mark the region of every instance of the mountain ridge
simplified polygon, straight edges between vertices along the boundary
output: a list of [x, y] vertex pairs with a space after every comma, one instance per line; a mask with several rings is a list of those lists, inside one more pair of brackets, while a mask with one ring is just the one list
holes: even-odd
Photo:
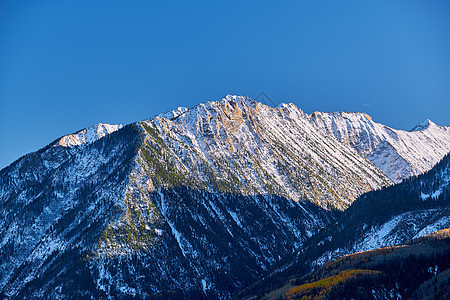
[[429, 121], [430, 126], [425, 126], [417, 127], [415, 131], [407, 131], [394, 129], [385, 125], [375, 122], [364, 113], [330, 112], [332, 113], [316, 113], [312, 115], [313, 122], [323, 131], [333, 135], [340, 141], [354, 148], [361, 155], [369, 160], [377, 166], [394, 181], [398, 182], [413, 175], [418, 175], [427, 171], [432, 167], [447, 153], [450, 148], [450, 127], [443, 126], [439, 126]]
[[[407, 178], [412, 175], [418, 175], [430, 169], [433, 164], [437, 162], [439, 158], [443, 157], [446, 147], [450, 145], [450, 127], [437, 125], [429, 119], [421, 122], [409, 131], [394, 129], [390, 127], [379, 123], [375, 123], [367, 113], [361, 112], [346, 112], [342, 111], [320, 112], [317, 111], [307, 116], [309, 116], [318, 129], [333, 135], [337, 139], [345, 144], [349, 144], [363, 156], [379, 167], [392, 179], [397, 182]], [[417, 132], [427, 131], [431, 127], [441, 131], [445, 131], [445, 135], [437, 138], [442, 145], [435, 145], [434, 141], [431, 149], [426, 147], [424, 152], [429, 153], [437, 152], [428, 162], [422, 158], [420, 163], [414, 160], [408, 159], [408, 152], [405, 157], [404, 149], [398, 149], [398, 146], [393, 144], [391, 139], [386, 142], [386, 132], [381, 132], [380, 136], [376, 137], [374, 142], [370, 142], [358, 139], [355, 143], [349, 142], [350, 138], [347, 132], [343, 134], [341, 129], [337, 129], [331, 130], [328, 125], [318, 124], [317, 119], [327, 115], [334, 116], [333, 122], [336, 124], [336, 118], [348, 116], [356, 116], [392, 132], [405, 134]], [[116, 124], [97, 123], [87, 128], [82, 129], [72, 134], [65, 135], [50, 144], [57, 143], [70, 147], [86, 143], [90, 143], [102, 137], [123, 127], [123, 124]], [[148, 120], [152, 120], [158, 118], [164, 118], [169, 120], [173, 120], [186, 113], [208, 103], [223, 103], [237, 99], [240, 101], [246, 101], [252, 103], [258, 103], [249, 97], [232, 95], [227, 95], [222, 100], [205, 102], [190, 108], [182, 107], [162, 113], [157, 114]], [[383, 151], [391, 147], [392, 156], [402, 166], [401, 171], [395, 172], [390, 171], [393, 161], [380, 161], [379, 158]], [[294, 107], [300, 112], [304, 112], [292, 103], [282, 103], [275, 108]], [[358, 145], [362, 143], [372, 143], [374, 146], [362, 148]], [[376, 149], [381, 144], [385, 149]], [[86, 136], [88, 141], [84, 141]], [[415, 151], [408, 150], [410, 153]]]

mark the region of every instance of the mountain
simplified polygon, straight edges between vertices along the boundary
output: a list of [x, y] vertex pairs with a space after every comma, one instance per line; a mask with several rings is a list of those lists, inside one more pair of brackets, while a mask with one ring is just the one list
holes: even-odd
[[349, 145], [377, 166], [393, 180], [398, 182], [411, 176], [421, 174], [431, 169], [450, 149], [450, 127], [443, 126], [439, 126], [428, 120], [419, 124], [410, 131], [397, 130], [382, 124], [374, 122], [371, 117], [364, 113], [354, 113], [336, 112], [328, 113], [316, 112], [310, 116], [314, 123], [323, 131], [334, 135], [337, 139], [345, 144]]
[[412, 177], [398, 184], [364, 194], [355, 201], [337, 220], [306, 241], [295, 254], [286, 257], [262, 280], [241, 294], [240, 298], [248, 298], [252, 295], [262, 296], [289, 285], [289, 280], [293, 278], [299, 278], [329, 261], [354, 253], [373, 250], [378, 248], [397, 245], [441, 229], [450, 228], [450, 154], [447, 154], [438, 164], [429, 171], [421, 175]]
[[353, 150], [330, 136], [323, 136], [314, 130], [307, 115], [293, 105], [271, 108], [243, 97], [229, 96], [220, 101], [205, 103], [188, 110], [182, 109], [120, 128], [102, 124], [59, 139], [39, 151], [25, 156], [0, 172], [0, 211], [2, 223], [0, 229], [0, 266], [2, 273], [0, 288], [5, 297], [80, 297], [84, 295], [123, 297], [153, 295], [221, 296], [225, 297], [260, 277], [273, 263], [302, 244], [304, 240], [334, 220], [339, 210], [347, 207], [360, 194], [392, 183], [383, 173]]
[[[340, 141], [330, 132], [326, 132], [308, 115], [291, 103], [272, 108], [242, 96], [227, 96], [221, 100], [200, 104], [190, 109], [182, 108], [125, 126], [100, 124], [60, 138], [42, 149], [24, 156], [0, 172], [0, 293], [3, 298], [81, 298], [91, 296], [98, 298], [140, 298], [151, 297], [226, 298], [259, 279], [283, 257], [288, 257], [307, 242], [315, 234], [331, 224], [362, 194], [392, 185], [393, 181], [376, 166], [357, 152], [354, 148]], [[421, 202], [428, 203], [438, 195], [433, 192]], [[425, 196], [432, 191], [423, 190]]]

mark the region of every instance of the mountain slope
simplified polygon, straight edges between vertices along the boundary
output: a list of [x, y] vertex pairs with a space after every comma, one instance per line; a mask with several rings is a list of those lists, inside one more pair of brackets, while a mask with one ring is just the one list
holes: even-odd
[[377, 248], [396, 245], [441, 229], [450, 228], [450, 154], [448, 154], [432, 169], [426, 173], [406, 180], [399, 184], [364, 194], [353, 203], [337, 220], [306, 241], [295, 255], [285, 257], [263, 280], [241, 293], [240, 297], [246, 298], [252, 295], [258, 295], [259, 297], [279, 288], [288, 282], [290, 278], [303, 276], [312, 269], [320, 266], [327, 262], [345, 255]]
[[374, 122], [371, 117], [363, 113], [352, 113], [338, 112], [328, 113], [316, 112], [310, 116], [314, 123], [322, 130], [333, 135], [340, 141], [351, 146], [355, 149], [363, 156], [375, 164], [393, 180], [398, 182], [411, 176], [421, 174], [431, 169], [450, 149], [450, 127], [442, 126], [438, 126], [429, 120], [418, 125], [411, 132], [393, 129], [385, 125]]
[[[345, 298], [358, 299], [448, 299], [450, 295], [450, 228], [408, 242], [401, 245], [388, 247], [346, 256], [326, 264], [315, 271], [301, 278], [292, 281], [283, 289], [288, 291], [283, 295], [285, 299], [341, 299]], [[281, 295], [283, 290], [278, 290]]]
[[353, 240], [352, 244], [339, 243], [339, 250], [333, 251], [348, 253], [374, 249], [383, 246], [394, 245], [437, 230], [450, 227], [450, 154], [447, 154], [433, 169], [426, 173], [406, 180], [400, 184], [386, 188], [380, 191], [367, 193], [359, 198], [345, 213], [340, 220], [341, 227], [333, 233], [334, 237], [345, 232], [344, 236]]
[[[134, 164], [133, 158], [136, 154], [139, 138], [137, 126], [129, 125], [87, 146], [72, 147], [62, 147], [57, 143], [53, 143], [37, 152], [29, 154], [1, 171], [0, 182], [0, 220], [1, 224], [0, 237], [0, 288], [4, 297], [49, 297], [48, 291], [44, 288], [35, 289], [29, 294], [26, 290], [40, 283], [53, 284], [61, 278], [56, 277], [53, 268], [59, 264], [58, 273], [66, 273], [75, 272], [72, 278], [67, 275], [65, 284], [70, 287], [76, 279], [89, 273], [89, 269], [78, 264], [81, 257], [97, 240], [102, 230], [102, 225], [114, 215], [114, 211], [128, 184], [128, 175]], [[92, 290], [91, 286], [79, 287], [73, 291], [72, 298]], [[57, 297], [61, 291], [55, 290], [52, 297]]]

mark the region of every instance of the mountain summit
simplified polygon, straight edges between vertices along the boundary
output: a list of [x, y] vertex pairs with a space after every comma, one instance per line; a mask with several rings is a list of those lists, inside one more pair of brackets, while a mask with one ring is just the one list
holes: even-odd
[[429, 119], [426, 119], [414, 127], [410, 130], [411, 132], [416, 131], [422, 131], [427, 129], [433, 126], [438, 126]]
[[84, 144], [90, 144], [103, 137], [123, 127], [123, 124], [115, 125], [100, 123], [98, 123], [90, 127], [83, 129], [75, 133], [64, 136], [57, 141], [58, 144], [64, 147], [69, 147], [78, 146]]

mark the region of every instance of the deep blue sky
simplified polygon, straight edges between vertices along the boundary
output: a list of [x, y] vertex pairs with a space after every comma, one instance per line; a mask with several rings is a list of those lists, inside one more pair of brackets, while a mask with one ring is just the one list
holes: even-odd
[[262, 90], [269, 94], [275, 103], [292, 102], [308, 113], [315, 111], [365, 111], [376, 121], [401, 129], [409, 129], [427, 117], [442, 125], [450, 125], [450, 1], [297, 1], [293, 2], [201, 1], [44, 1], [0, 1], [0, 169], [27, 153], [42, 147], [58, 137], [99, 122], [126, 123], [149, 118], [160, 112], [183, 106], [191, 107], [201, 102], [220, 99], [227, 94], [239, 94], [254, 97]]

